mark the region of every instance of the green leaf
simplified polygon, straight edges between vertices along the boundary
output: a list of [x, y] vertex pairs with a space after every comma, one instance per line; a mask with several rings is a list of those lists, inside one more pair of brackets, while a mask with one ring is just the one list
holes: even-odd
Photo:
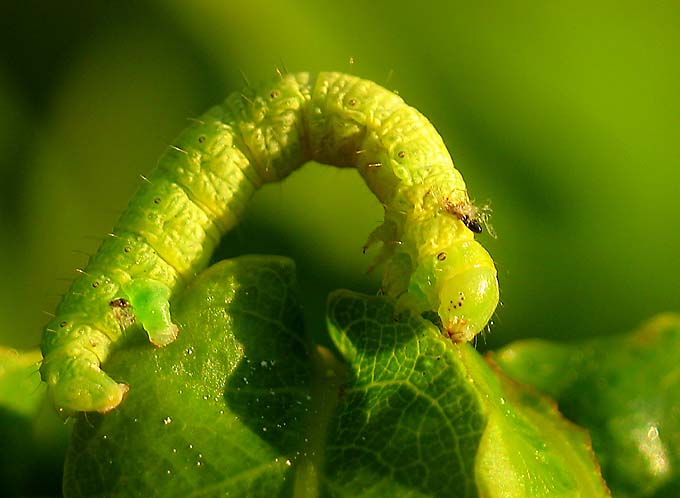
[[285, 258], [250, 256], [221, 262], [199, 276], [173, 306], [173, 315], [181, 330], [178, 340], [163, 349], [153, 349], [140, 334], [106, 364], [107, 372], [132, 386], [124, 403], [108, 415], [90, 414], [78, 416], [65, 470], [65, 494], [69, 497], [91, 496], [374, 497], [502, 497], [607, 496], [584, 432], [565, 422], [548, 400], [496, 374], [470, 345], [452, 345], [430, 322], [406, 312], [398, 315], [388, 299], [339, 291], [330, 296], [328, 318], [330, 336], [343, 360], [338, 362], [330, 351], [312, 346], [304, 334], [293, 263]]
[[510, 376], [528, 384], [555, 398], [566, 417], [590, 430], [594, 448], [615, 497], [653, 497], [680, 496], [680, 412], [680, 316], [668, 314], [655, 318], [635, 332], [568, 344], [561, 344], [540, 340], [527, 340], [512, 344], [490, 357]]
[[[565, 421], [548, 400], [494, 372], [470, 344], [455, 345], [441, 335], [438, 329], [422, 318], [403, 315], [396, 322], [394, 307], [384, 298], [370, 298], [342, 290], [332, 296], [330, 302], [330, 334], [350, 366], [350, 377], [337, 413], [329, 446], [329, 470], [335, 481], [334, 495], [341, 496], [526, 497], [582, 496], [591, 498], [608, 495], [592, 456], [586, 434]], [[368, 482], [374, 488], [365, 493]]]

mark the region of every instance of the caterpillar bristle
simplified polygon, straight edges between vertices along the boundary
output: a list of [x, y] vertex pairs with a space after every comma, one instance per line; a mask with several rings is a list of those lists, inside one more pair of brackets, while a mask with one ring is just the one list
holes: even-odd
[[251, 105], [255, 104], [254, 103], [254, 102], [249, 96], [244, 93], [240, 93], [240, 95], [241, 99]]
[[387, 87], [391, 81], [395, 74], [395, 73], [394, 69], [389, 69], [387, 74], [384, 79], [383, 84], [383, 86]]
[[245, 72], [241, 69], [239, 69], [239, 73], [243, 82], [246, 88], [250, 88], [252, 87], [250, 82]]
[[187, 151], [177, 146], [170, 144], [169, 147], [174, 150], [183, 154], [187, 154]]
[[281, 66], [276, 66], [275, 68], [275, 72], [277, 76], [278, 76], [280, 80], [283, 80], [285, 76], [289, 74], [289, 73], [283, 62], [284, 61], [280, 61]]

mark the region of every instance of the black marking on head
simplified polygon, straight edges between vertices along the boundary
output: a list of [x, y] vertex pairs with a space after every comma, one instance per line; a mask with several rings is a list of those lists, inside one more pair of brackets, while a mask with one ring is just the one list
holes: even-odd
[[272, 99], [276, 99], [278, 96], [279, 98], [280, 92], [277, 90], [273, 90], [270, 94], [270, 98]]
[[198, 141], [199, 143], [203, 143], [205, 141], [206, 137], [203, 135], [202, 135], [198, 137]]
[[441, 251], [437, 256], [437, 260], [440, 261], [445, 261], [447, 257], [447, 256], [446, 252]]

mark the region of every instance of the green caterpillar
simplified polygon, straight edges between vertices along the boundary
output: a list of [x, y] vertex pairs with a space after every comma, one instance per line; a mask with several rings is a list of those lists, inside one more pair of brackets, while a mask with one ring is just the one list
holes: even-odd
[[484, 328], [497, 306], [499, 294], [496, 272], [492, 259], [473, 236], [482, 230], [479, 213], [470, 202], [461, 174], [456, 170], [443, 141], [428, 120], [398, 96], [372, 82], [340, 73], [285, 74], [260, 91], [237, 92], [193, 122], [164, 154], [156, 168], [138, 190], [112, 232], [60, 302], [54, 320], [46, 326], [42, 346], [41, 375], [57, 408], [69, 411], [108, 411], [120, 404], [129, 387], [112, 379], [99, 367], [133, 321], [142, 324], [153, 344], [160, 347], [171, 343], [179, 333], [170, 316], [169, 299], [206, 266], [222, 235], [237, 224], [250, 197], [263, 183], [279, 181], [310, 160], [341, 167], [355, 167], [385, 208], [385, 222], [370, 235], [366, 247], [378, 242], [383, 244], [377, 261], [385, 265], [382, 291], [396, 300], [400, 309], [438, 312], [442, 329], [456, 342], [469, 341]]

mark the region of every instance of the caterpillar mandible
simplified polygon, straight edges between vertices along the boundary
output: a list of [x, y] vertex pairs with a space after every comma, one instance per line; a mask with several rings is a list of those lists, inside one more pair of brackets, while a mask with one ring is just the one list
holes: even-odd
[[230, 95], [223, 104], [213, 107], [184, 130], [131, 200], [116, 226], [62, 299], [54, 319], [44, 328], [41, 375], [57, 408], [69, 411], [108, 411], [120, 404], [129, 387], [110, 378], [100, 366], [133, 321], [141, 324], [156, 347], [168, 345], [179, 333], [171, 318], [169, 300], [207, 264], [222, 235], [237, 224], [251, 195], [264, 183], [279, 181], [310, 160], [341, 167], [355, 167], [385, 208], [385, 221], [369, 235], [366, 246], [383, 243], [376, 263], [385, 263], [382, 292], [397, 300], [398, 307], [418, 312], [437, 311], [443, 328], [455, 342], [469, 341], [482, 330], [495, 310], [499, 297], [496, 269], [490, 256], [473, 237], [481, 228], [463, 182], [441, 138], [429, 121], [395, 94], [370, 81], [339, 73], [284, 74], [260, 91], [248, 90]]

